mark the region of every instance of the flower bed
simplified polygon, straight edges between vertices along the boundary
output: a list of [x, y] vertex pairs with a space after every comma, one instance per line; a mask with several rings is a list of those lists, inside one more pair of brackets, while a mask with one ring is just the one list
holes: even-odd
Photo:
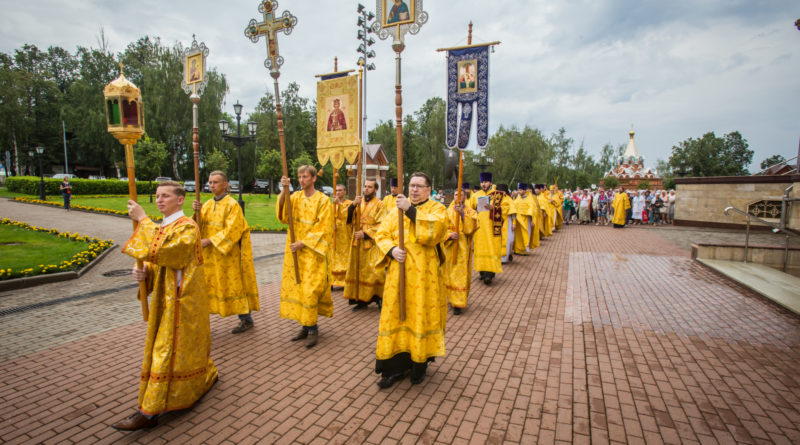
[[0, 269], [0, 281], [16, 278], [27, 277], [60, 272], [75, 271], [86, 265], [104, 251], [113, 245], [113, 241], [109, 240], [102, 240], [84, 235], [67, 232], [60, 232], [55, 229], [48, 229], [30, 225], [26, 223], [12, 220], [8, 218], [0, 218], [0, 224], [22, 228], [28, 230], [48, 233], [59, 238], [64, 238], [72, 241], [89, 243], [88, 248], [75, 254], [71, 257], [62, 261], [58, 264], [41, 264], [36, 267], [21, 269], [11, 269], [13, 268]]
[[[95, 213], [108, 214], [127, 217], [128, 216], [127, 212], [117, 210], [98, 207], [86, 206], [74, 204], [70, 204], [70, 209], [79, 210]], [[55, 207], [63, 207], [63, 204], [56, 201], [45, 201], [35, 198], [19, 197], [15, 197], [14, 200], [20, 202], [47, 205]], [[163, 217], [154, 215], [148, 215], [149, 218], [154, 221], [160, 221]], [[103, 196], [99, 195], [94, 197], [98, 198], [103, 197], [124, 197], [127, 195], [121, 195]]]

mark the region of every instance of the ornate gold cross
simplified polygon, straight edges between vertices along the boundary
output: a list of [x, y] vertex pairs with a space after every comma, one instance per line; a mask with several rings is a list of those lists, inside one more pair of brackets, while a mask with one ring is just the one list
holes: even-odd
[[297, 18], [288, 11], [284, 11], [279, 17], [276, 13], [279, 2], [273, 0], [265, 0], [260, 3], [258, 10], [263, 16], [263, 22], [257, 22], [256, 19], [251, 19], [244, 31], [245, 35], [255, 44], [262, 35], [266, 36], [268, 53], [268, 57], [265, 61], [265, 66], [272, 73], [277, 73], [280, 67], [283, 63], [283, 58], [279, 55], [277, 37], [277, 32], [282, 32], [287, 35], [290, 34], [293, 28], [297, 23]]

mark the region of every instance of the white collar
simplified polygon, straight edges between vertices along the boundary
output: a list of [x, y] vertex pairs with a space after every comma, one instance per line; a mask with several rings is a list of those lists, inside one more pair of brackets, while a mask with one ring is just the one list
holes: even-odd
[[180, 210], [168, 216], [163, 218], [161, 226], [164, 227], [170, 224], [171, 224], [180, 218], [184, 216], [184, 214], [182, 210]]

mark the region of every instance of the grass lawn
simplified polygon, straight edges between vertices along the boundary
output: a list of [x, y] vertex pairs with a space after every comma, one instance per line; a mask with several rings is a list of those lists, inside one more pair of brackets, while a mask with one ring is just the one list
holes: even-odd
[[28, 230], [23, 228], [0, 224], [0, 245], [2, 249], [2, 255], [0, 255], [0, 269], [9, 269], [20, 270], [30, 268], [36, 268], [40, 265], [58, 265], [63, 261], [71, 258], [78, 253], [89, 248], [89, 242], [74, 241], [47, 233]]
[[[263, 194], [242, 194], [245, 205], [245, 216], [249, 226], [261, 226], [275, 230], [287, 227], [277, 220], [275, 213], [275, 206], [277, 202], [277, 194], [269, 198]], [[76, 195], [71, 200], [71, 204], [116, 210], [126, 211], [127, 197], [109, 198], [86, 198]], [[159, 215], [155, 202], [150, 203], [149, 195], [139, 195], [138, 200], [148, 215]], [[183, 207], [184, 212], [188, 217], [194, 214], [191, 204], [195, 193], [189, 193]], [[202, 193], [200, 199], [204, 202], [212, 198], [213, 194]], [[57, 197], [48, 197], [48, 201], [61, 202], [61, 196]], [[232, 195], [233, 199], [238, 199], [238, 195]]]

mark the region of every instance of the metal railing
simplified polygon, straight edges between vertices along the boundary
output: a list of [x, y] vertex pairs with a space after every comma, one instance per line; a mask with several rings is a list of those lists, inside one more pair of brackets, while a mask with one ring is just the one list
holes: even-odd
[[730, 206], [724, 209], [725, 216], [729, 216], [731, 211], [741, 214], [746, 218], [746, 233], [744, 251], [744, 263], [747, 263], [748, 257], [750, 230], [751, 221], [754, 220], [770, 227], [773, 233], [783, 233], [785, 236], [783, 262], [782, 269], [785, 273], [788, 260], [789, 240], [789, 236], [791, 235], [800, 237], [800, 234], [786, 228], [787, 211], [789, 206], [792, 202], [800, 201], [800, 198], [793, 198], [789, 197], [789, 193], [793, 190], [794, 185], [791, 185], [785, 189], [782, 197], [781, 214], [780, 220], [778, 224], [763, 219], [734, 207]]

